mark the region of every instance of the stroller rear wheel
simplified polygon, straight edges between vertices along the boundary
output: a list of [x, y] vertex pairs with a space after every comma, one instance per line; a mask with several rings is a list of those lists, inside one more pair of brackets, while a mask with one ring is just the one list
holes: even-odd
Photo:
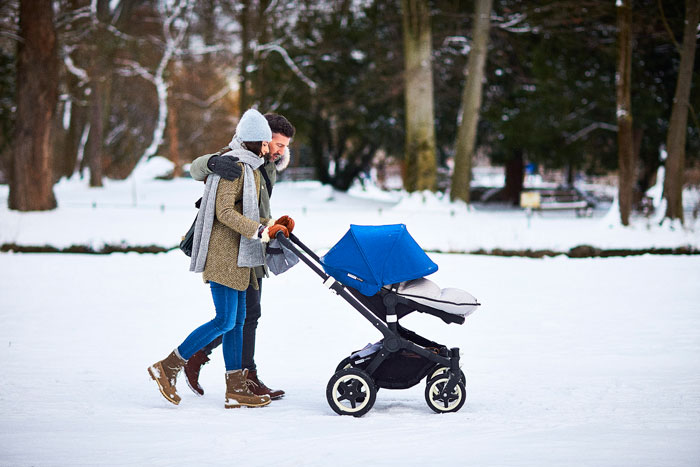
[[327, 386], [326, 394], [328, 402], [332, 409], [339, 415], [351, 415], [356, 417], [360, 417], [369, 411], [375, 403], [377, 391], [373, 379], [365, 372], [356, 368], [345, 368], [336, 372], [331, 378]]
[[445, 390], [449, 377], [448, 372], [443, 372], [429, 380], [425, 392], [425, 398], [428, 405], [432, 410], [438, 413], [444, 413], [457, 412], [464, 405], [466, 397], [466, 391], [464, 382], [461, 378], [455, 386], [451, 393], [447, 394]]

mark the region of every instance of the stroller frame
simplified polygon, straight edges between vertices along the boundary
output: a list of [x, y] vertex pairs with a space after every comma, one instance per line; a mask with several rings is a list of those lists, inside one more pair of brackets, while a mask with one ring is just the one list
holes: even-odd
[[[455, 412], [461, 408], [465, 400], [464, 375], [460, 369], [460, 350], [456, 347], [448, 349], [442, 346], [446, 352], [436, 353], [416, 344], [405, 336], [413, 333], [398, 325], [399, 313], [397, 309], [401, 304], [410, 306], [411, 311], [420, 308], [399, 295], [393, 290], [382, 289], [377, 295], [382, 295], [382, 301], [386, 309], [385, 321], [376, 313], [368, 297], [344, 285], [328, 274], [322, 269], [319, 256], [304, 244], [292, 233], [287, 239], [280, 231], [275, 237], [323, 279], [323, 284], [330, 290], [343, 298], [375, 327], [383, 336], [382, 347], [363, 370], [356, 368], [342, 367], [344, 360], [329, 383], [327, 394], [332, 410], [341, 415], [361, 416], [371, 409], [378, 387], [393, 389], [397, 388], [378, 384], [372, 379], [380, 365], [398, 352], [405, 350], [418, 355], [434, 364], [407, 387], [413, 386], [424, 377], [429, 375], [426, 397], [429, 407], [438, 413]], [[340, 379], [360, 380], [351, 382], [350, 389], [358, 391], [361, 385], [372, 394], [358, 401], [361, 409], [356, 410], [356, 403], [351, 401], [352, 407], [345, 410], [339, 404], [331, 402], [330, 390], [336, 376]], [[439, 316], [447, 322], [463, 323], [464, 317], [448, 318]], [[428, 340], [416, 335], [425, 343], [436, 344]]]

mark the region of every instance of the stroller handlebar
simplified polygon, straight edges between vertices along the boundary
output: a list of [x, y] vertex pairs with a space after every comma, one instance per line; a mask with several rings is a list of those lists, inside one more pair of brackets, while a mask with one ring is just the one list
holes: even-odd
[[[320, 257], [308, 247], [300, 241], [298, 237], [291, 232], [288, 239], [281, 231], [276, 234], [275, 238], [283, 245], [294, 252], [299, 258], [318, 274], [326, 280], [329, 276], [320, 268]], [[302, 249], [305, 253], [301, 253], [296, 246]], [[312, 262], [310, 258], [314, 260]]]

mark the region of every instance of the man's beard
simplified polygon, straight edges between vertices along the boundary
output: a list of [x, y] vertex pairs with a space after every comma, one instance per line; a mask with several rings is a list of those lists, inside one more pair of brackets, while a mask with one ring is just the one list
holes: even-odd
[[277, 162], [282, 156], [282, 154], [274, 155], [271, 154], [273, 153], [269, 153], [264, 156], [264, 157], [266, 161], [271, 162]]

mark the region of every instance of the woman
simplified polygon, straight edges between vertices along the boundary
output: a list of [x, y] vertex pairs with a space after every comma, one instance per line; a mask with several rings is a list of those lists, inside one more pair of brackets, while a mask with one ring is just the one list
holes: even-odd
[[281, 231], [288, 237], [288, 231], [285, 225], [271, 225], [270, 219], [259, 219], [258, 196], [260, 192], [260, 174], [256, 169], [265, 161], [261, 157], [268, 152], [268, 144], [272, 136], [267, 120], [256, 110], [250, 109], [242, 116], [230, 145], [231, 150], [222, 157], [233, 156], [238, 157], [244, 175], [230, 182], [214, 174], [208, 177], [196, 224], [190, 271], [203, 272], [203, 279], [210, 284], [216, 315], [214, 319], [197, 328], [167, 357], [149, 367], [148, 372], [165, 398], [176, 405], [181, 401], [175, 387], [177, 374], [191, 356], [201, 348], [219, 336], [224, 337], [222, 346], [226, 368], [226, 408], [245, 406], [257, 407], [270, 404], [269, 395], [258, 396], [252, 393], [246, 385], [247, 370], [241, 369], [242, 333], [245, 316], [245, 291], [251, 283], [257, 290], [257, 280], [253, 268], [265, 263], [261, 241], [267, 241]]

